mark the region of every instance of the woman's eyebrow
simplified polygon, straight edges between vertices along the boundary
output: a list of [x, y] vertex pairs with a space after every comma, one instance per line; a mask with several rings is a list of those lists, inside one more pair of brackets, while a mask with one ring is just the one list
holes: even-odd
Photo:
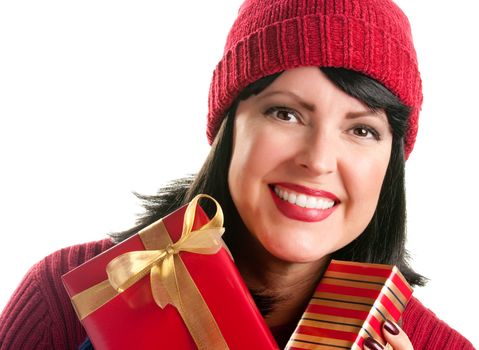
[[307, 110], [313, 113], [316, 109], [315, 105], [305, 102], [301, 97], [294, 93], [290, 91], [271, 91], [263, 94], [262, 94], [261, 98], [272, 97], [270, 96], [279, 95], [286, 95], [291, 98], [295, 100], [300, 105]]
[[367, 109], [369, 110], [354, 112], [350, 112], [346, 114], [346, 119], [354, 119], [364, 117], [378, 117], [379, 119], [387, 121], [387, 119], [385, 113], [381, 113], [382, 111], [383, 110]]

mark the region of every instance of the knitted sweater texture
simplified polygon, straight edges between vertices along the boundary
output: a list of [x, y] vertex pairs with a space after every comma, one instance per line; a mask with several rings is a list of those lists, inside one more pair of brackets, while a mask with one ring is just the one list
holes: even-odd
[[[63, 274], [111, 247], [113, 243], [108, 240], [104, 240], [74, 246], [60, 250], [48, 256], [30, 269], [8, 303], [0, 316], [0, 350], [22, 350], [43, 349], [54, 350], [77, 349], [87, 336], [73, 309], [69, 298], [65, 291], [60, 278]], [[403, 315], [403, 328], [410, 338], [415, 349], [436, 350], [454, 350], [458, 349], [469, 350], [474, 349], [473, 345], [461, 335], [435, 316], [433, 312], [424, 307], [417, 299], [412, 298]]]

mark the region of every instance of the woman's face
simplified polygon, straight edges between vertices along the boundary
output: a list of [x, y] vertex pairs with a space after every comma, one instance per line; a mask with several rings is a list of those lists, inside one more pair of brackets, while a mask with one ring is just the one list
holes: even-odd
[[241, 217], [248, 230], [270, 254], [282, 260], [290, 262], [314, 262], [350, 243], [366, 228], [375, 210], [391, 153], [392, 135], [385, 113], [372, 111], [358, 100], [346, 94], [327, 79], [317, 67], [303, 67], [286, 71], [262, 92], [239, 103], [234, 124], [233, 152], [228, 177], [229, 188], [234, 202]]

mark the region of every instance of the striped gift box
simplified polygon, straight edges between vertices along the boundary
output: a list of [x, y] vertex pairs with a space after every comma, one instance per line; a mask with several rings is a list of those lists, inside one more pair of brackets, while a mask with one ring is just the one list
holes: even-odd
[[336, 350], [341, 349], [363, 349], [362, 344], [367, 337], [373, 337], [381, 343], [386, 344], [381, 332], [381, 326], [384, 320], [388, 319], [398, 321], [412, 294], [412, 289], [400, 272], [395, 266], [351, 262], [332, 260], [317, 288], [286, 348], [287, 350], [306, 349]]

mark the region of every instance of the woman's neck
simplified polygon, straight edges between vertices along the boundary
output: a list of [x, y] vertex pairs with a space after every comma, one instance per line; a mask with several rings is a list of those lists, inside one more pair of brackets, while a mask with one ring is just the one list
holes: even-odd
[[269, 328], [287, 325], [291, 323], [296, 323], [301, 316], [314, 291], [327, 263], [326, 259], [323, 260], [314, 264], [277, 264], [273, 263], [269, 265], [264, 263], [260, 265], [254, 264], [245, 264], [241, 263], [240, 270], [250, 290], [261, 297], [271, 298], [272, 302], [269, 308], [269, 312], [264, 316]]
[[248, 233], [249, 238], [243, 237], [241, 246], [236, 244], [234, 254], [236, 263], [244, 280], [256, 299], [259, 308], [261, 309], [264, 303], [269, 304], [264, 306], [262, 311], [268, 326], [272, 328], [285, 326], [297, 323], [316, 288], [317, 284], [329, 262], [330, 257], [325, 257], [321, 260], [309, 263], [292, 263], [280, 260], [270, 254], [252, 237]]

